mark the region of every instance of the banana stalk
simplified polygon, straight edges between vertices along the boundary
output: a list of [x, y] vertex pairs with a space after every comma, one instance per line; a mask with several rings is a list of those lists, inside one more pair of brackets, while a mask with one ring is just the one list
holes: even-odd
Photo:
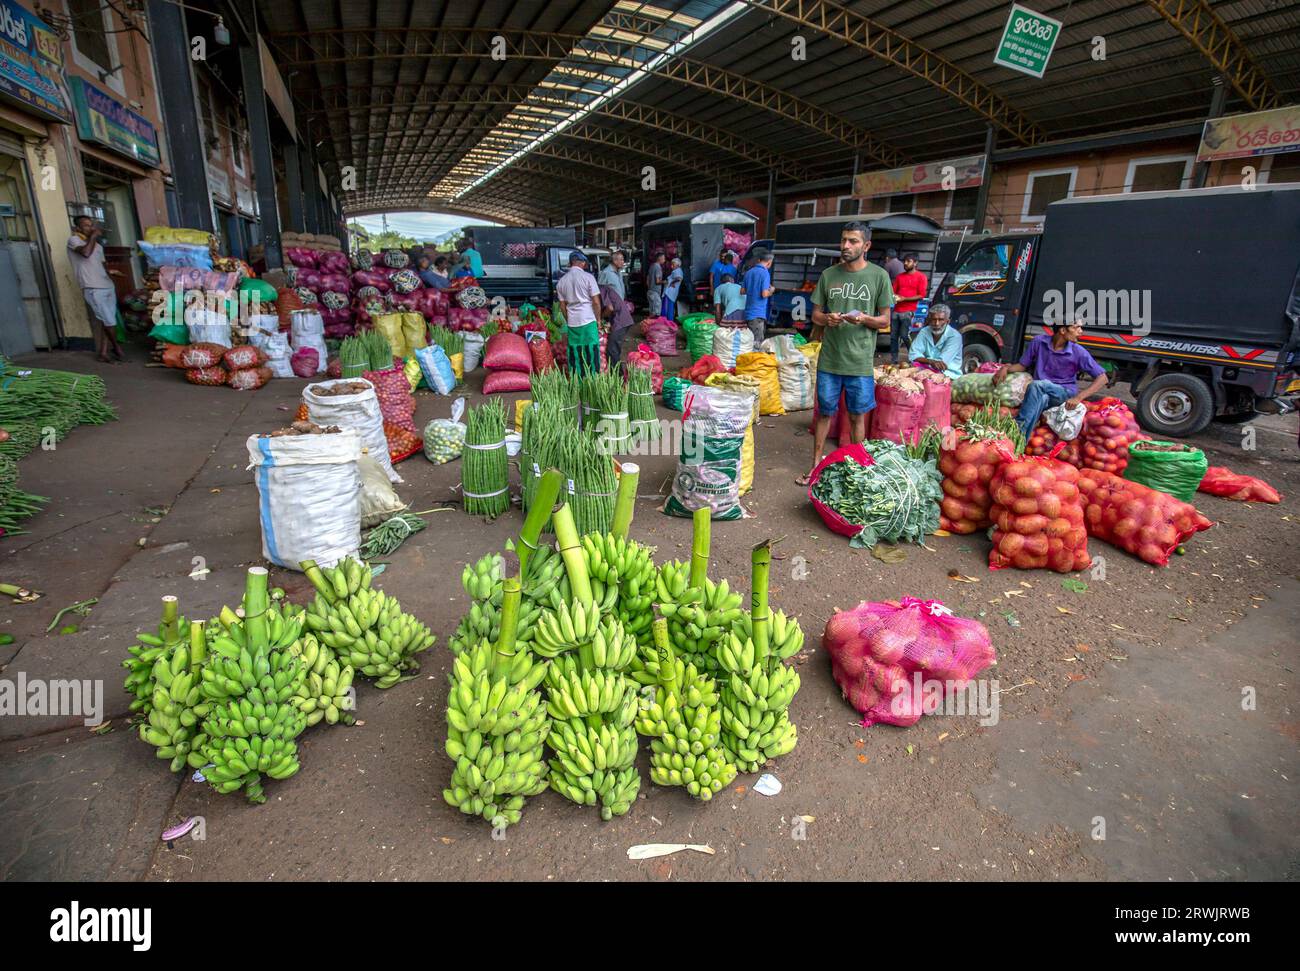
[[693, 517], [692, 552], [689, 586], [698, 589], [703, 588], [708, 572], [711, 543], [711, 511], [707, 506], [696, 510]]
[[585, 554], [578, 535], [571, 508], [565, 503], [554, 511], [552, 518], [560, 552], [564, 560], [573, 602], [590, 608], [594, 601]]
[[771, 555], [771, 542], [769, 538], [753, 548], [751, 555], [752, 583], [751, 599], [752, 635], [759, 664], [766, 668], [769, 656], [770, 612], [768, 596]]
[[254, 655], [265, 653], [268, 646], [268, 634], [266, 613], [269, 602], [268, 571], [263, 567], [249, 567], [247, 574], [244, 607], [245, 614], [244, 623], [250, 650]]
[[529, 510], [519, 534], [518, 554], [521, 578], [527, 574], [528, 563], [534, 551], [538, 549], [537, 545], [546, 522], [552, 516], [564, 475], [557, 469], [548, 469], [542, 476], [533, 497], [533, 503]]
[[634, 513], [634, 507], [640, 473], [639, 466], [634, 463], [626, 462], [622, 464], [622, 470], [616, 498], [611, 529], [612, 534], [622, 539], [627, 538]]

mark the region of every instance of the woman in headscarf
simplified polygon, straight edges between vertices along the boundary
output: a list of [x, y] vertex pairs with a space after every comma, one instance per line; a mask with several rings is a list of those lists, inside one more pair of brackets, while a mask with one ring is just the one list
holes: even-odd
[[679, 293], [684, 277], [681, 267], [681, 259], [674, 257], [671, 262], [671, 269], [664, 283], [661, 315], [670, 321], [675, 320], [676, 305]]

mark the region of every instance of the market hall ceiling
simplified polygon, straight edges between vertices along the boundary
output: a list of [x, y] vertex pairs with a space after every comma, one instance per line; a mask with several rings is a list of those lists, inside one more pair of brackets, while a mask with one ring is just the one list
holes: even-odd
[[[1226, 78], [1228, 114], [1300, 102], [1300, 0], [1042, 0], [1029, 6], [1066, 24], [1043, 81], [991, 63], [1010, 5], [1004, 0], [863, 0], [843, 5], [822, 0], [541, 0], [293, 0], [261, 7], [270, 45], [335, 185], [352, 175], [342, 197], [347, 215], [414, 209], [453, 210], [515, 223], [628, 209], [634, 196], [643, 207], [739, 191], [767, 192], [770, 169], [781, 187], [830, 178], [863, 171], [980, 152], [991, 124], [1000, 149], [1206, 117], [1215, 77]], [[1095, 38], [1104, 38], [1105, 60], [1095, 59]], [[648, 166], [653, 169], [654, 190], [643, 189]]]

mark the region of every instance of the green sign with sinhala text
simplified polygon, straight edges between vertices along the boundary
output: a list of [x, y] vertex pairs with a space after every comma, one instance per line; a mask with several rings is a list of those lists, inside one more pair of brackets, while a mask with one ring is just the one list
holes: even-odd
[[1043, 77], [1051, 54], [1063, 26], [1061, 22], [1028, 9], [1018, 4], [1013, 4], [1005, 28], [994, 57], [994, 63], [1039, 78]]

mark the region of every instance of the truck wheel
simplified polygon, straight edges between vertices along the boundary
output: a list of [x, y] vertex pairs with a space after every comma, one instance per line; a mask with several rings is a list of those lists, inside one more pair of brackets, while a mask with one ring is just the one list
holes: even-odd
[[1199, 433], [1209, 425], [1215, 414], [1214, 397], [1204, 380], [1192, 375], [1171, 372], [1155, 378], [1143, 390], [1138, 398], [1138, 423], [1151, 433], [1175, 437], [1187, 437]]
[[963, 348], [962, 365], [963, 373], [971, 373], [977, 370], [982, 364], [994, 362], [998, 359], [995, 350], [991, 347], [981, 342], [968, 344]]

